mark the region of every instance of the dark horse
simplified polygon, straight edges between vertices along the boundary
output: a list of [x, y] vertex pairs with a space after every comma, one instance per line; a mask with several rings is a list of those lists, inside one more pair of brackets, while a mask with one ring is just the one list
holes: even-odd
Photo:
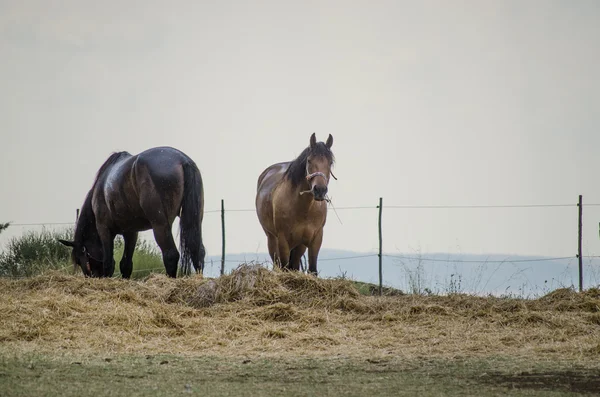
[[74, 241], [58, 240], [63, 244], [72, 248], [73, 263], [80, 266], [85, 276], [100, 277], [111, 277], [114, 272], [114, 237], [120, 233], [124, 239], [124, 250], [120, 265], [122, 278], [130, 278], [133, 266], [132, 259], [139, 232], [152, 229], [157, 243], [161, 250], [167, 276], [176, 277], [180, 257], [172, 233], [172, 224], [176, 216], [180, 216], [180, 241], [182, 272], [189, 273], [192, 264], [196, 271], [204, 269], [205, 248], [202, 242], [201, 230], [204, 208], [204, 196], [201, 175], [194, 161], [179, 150], [169, 147], [150, 148], [136, 156], [126, 152], [113, 153], [100, 168], [92, 187], [87, 195], [75, 228]]
[[322, 242], [327, 213], [326, 197], [334, 158], [332, 151], [333, 138], [330, 134], [325, 143], [316, 141], [314, 132], [310, 138], [310, 145], [293, 161], [274, 164], [265, 169], [259, 177], [257, 185], [256, 208], [259, 221], [267, 237], [269, 253], [274, 263], [286, 269], [299, 270], [301, 258], [308, 248], [309, 273], [317, 274], [317, 258]]

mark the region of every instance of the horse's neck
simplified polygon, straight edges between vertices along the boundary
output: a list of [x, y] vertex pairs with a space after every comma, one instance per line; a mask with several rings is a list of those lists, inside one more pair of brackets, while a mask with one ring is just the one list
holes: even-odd
[[302, 183], [295, 186], [290, 185], [292, 184], [288, 184], [288, 191], [290, 202], [290, 207], [299, 212], [308, 212], [315, 204], [319, 204], [313, 198], [312, 193], [300, 194], [311, 189], [309, 184]]
[[92, 193], [90, 192], [86, 198], [80, 215], [77, 221], [75, 236], [76, 241], [78, 240], [79, 243], [85, 243], [89, 242], [96, 243], [99, 239], [96, 227], [96, 222], [94, 213], [92, 208], [91, 201]]

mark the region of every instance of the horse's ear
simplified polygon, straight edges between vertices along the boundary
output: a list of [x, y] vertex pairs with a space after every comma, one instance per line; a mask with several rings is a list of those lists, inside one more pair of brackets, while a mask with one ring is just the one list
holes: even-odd
[[316, 146], [316, 137], [315, 133], [313, 133], [310, 138], [310, 146], [311, 148], [315, 148]]
[[326, 147], [330, 149], [332, 147], [333, 141], [333, 137], [330, 133], [326, 142]]
[[69, 241], [61, 239], [58, 239], [59, 242], [66, 246], [71, 247], [75, 247], [74, 242]]

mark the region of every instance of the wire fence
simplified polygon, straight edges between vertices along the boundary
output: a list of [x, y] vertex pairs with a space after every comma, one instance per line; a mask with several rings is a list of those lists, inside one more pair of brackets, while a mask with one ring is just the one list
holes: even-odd
[[[579, 259], [580, 266], [579, 271], [580, 290], [583, 289], [582, 268], [581, 260], [586, 259], [593, 259], [600, 258], [598, 255], [583, 255], [581, 251], [581, 212], [580, 210], [579, 250], [577, 255], [570, 255], [534, 258], [515, 258], [476, 260], [452, 258], [445, 258], [383, 253], [380, 246], [379, 252], [356, 255], [319, 258], [319, 262], [340, 261], [378, 257], [380, 264], [380, 273], [379, 282], [381, 291], [383, 283], [381, 272], [381, 259], [388, 258], [411, 261], [430, 262], [475, 264], [488, 263], [500, 264], [505, 263], [530, 263]], [[554, 208], [574, 208], [581, 207], [580, 203], [539, 203], [537, 204], [527, 204], [471, 205], [379, 205], [335, 206], [331, 205], [330, 209], [337, 213], [337, 211], [350, 211], [373, 210], [383, 211], [422, 210], [476, 210], [509, 209]], [[73, 226], [76, 222], [10, 222], [11, 226], [29, 227], [42, 226]], [[255, 208], [239, 208], [227, 209], [223, 208], [203, 211], [206, 215], [217, 214], [223, 215], [228, 213], [255, 212]], [[221, 274], [223, 274], [225, 263], [241, 264], [248, 261], [227, 259], [224, 251], [221, 260]], [[164, 270], [162, 267], [153, 269], [145, 269], [133, 270], [133, 273]], [[600, 203], [586, 203], [584, 207], [600, 207]], [[225, 243], [225, 234], [223, 230], [223, 246]], [[380, 231], [380, 241], [382, 236]]]

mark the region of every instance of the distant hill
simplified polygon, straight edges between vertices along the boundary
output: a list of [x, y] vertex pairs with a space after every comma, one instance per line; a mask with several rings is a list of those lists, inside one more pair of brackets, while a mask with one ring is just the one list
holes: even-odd
[[[541, 295], [558, 288], [574, 286], [578, 288], [578, 262], [576, 258], [553, 260], [549, 258], [533, 256], [513, 256], [496, 254], [490, 255], [435, 253], [428, 254], [396, 254], [383, 256], [383, 284], [409, 292], [416, 291], [437, 293], [462, 292], [483, 295], [491, 294], [496, 295], [510, 294], [524, 296], [532, 296]], [[359, 281], [378, 283], [378, 258], [376, 253], [365, 253], [340, 250], [322, 249], [319, 258], [319, 276], [324, 277], [336, 277], [343, 276]], [[267, 253], [239, 253], [226, 255], [226, 272], [232, 271], [240, 262], [251, 261], [262, 263], [271, 263]], [[584, 288], [600, 285], [600, 258], [586, 259], [584, 261]], [[210, 277], [218, 276], [220, 268], [220, 256], [209, 256], [207, 260], [205, 274]]]

